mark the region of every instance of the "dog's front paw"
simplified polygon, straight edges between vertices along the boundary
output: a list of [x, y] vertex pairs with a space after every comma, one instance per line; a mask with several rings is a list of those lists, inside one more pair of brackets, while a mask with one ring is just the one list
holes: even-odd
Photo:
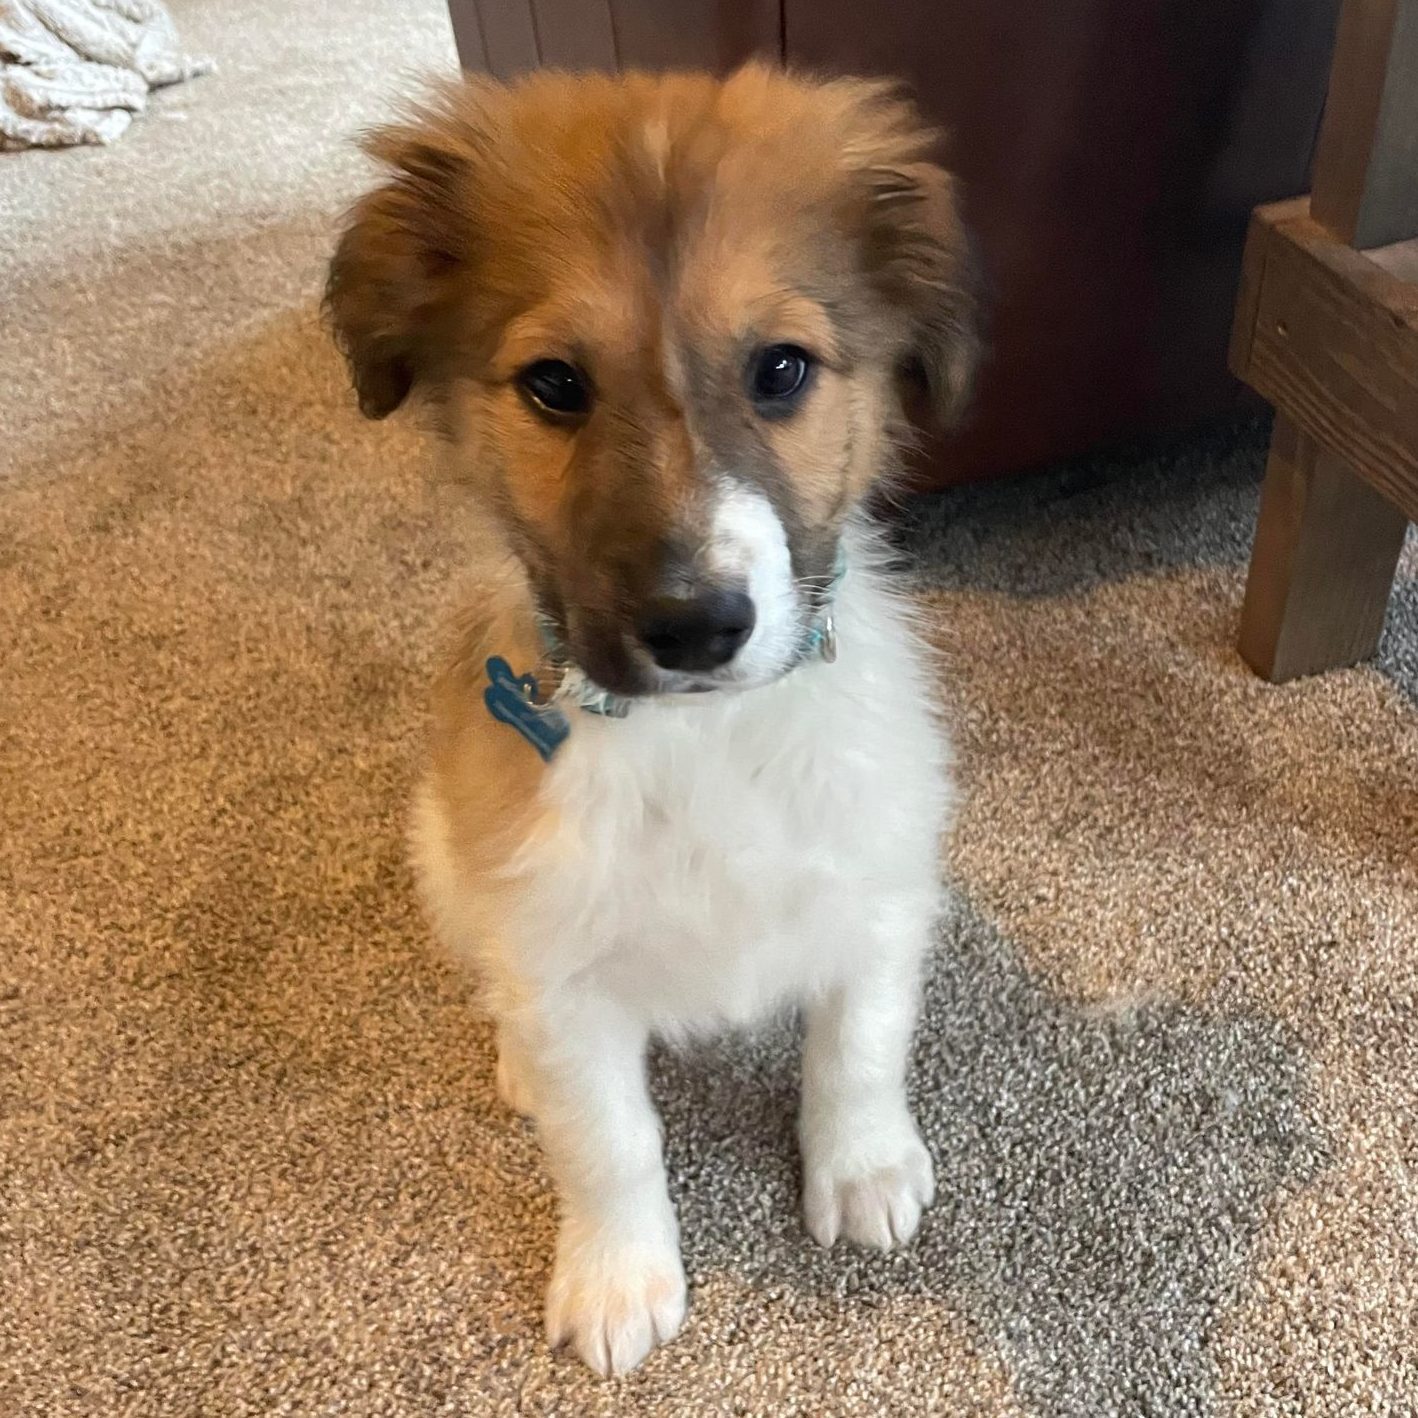
[[562, 1237], [547, 1297], [546, 1316], [547, 1337], [553, 1348], [570, 1343], [585, 1363], [603, 1377], [625, 1373], [637, 1366], [654, 1347], [676, 1336], [686, 1313], [686, 1285], [682, 1266], [676, 1248], [590, 1241], [570, 1244]]
[[839, 1155], [805, 1159], [804, 1212], [808, 1232], [821, 1246], [830, 1247], [840, 1238], [883, 1251], [905, 1244], [915, 1234], [922, 1212], [934, 1200], [935, 1184], [931, 1157], [912, 1128], [906, 1142], [891, 1149], [882, 1149], [884, 1156], [872, 1156], [872, 1149], [857, 1152], [850, 1161]]

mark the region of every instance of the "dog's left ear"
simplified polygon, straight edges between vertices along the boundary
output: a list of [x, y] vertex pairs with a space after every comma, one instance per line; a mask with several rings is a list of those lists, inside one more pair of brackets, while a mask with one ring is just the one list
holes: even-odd
[[899, 320], [903, 344], [899, 352], [903, 375], [922, 380], [933, 410], [944, 428], [958, 422], [972, 391], [981, 345], [979, 279], [971, 243], [960, 219], [954, 179], [931, 158], [940, 136], [924, 125], [914, 105], [889, 85], [861, 84], [852, 107], [846, 157], [861, 195], [865, 270], [877, 293]]

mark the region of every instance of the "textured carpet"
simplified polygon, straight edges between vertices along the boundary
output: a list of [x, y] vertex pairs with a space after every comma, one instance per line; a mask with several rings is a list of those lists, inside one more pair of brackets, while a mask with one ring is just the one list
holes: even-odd
[[1231, 649], [1264, 436], [1249, 427], [912, 506], [904, 531], [943, 649], [970, 797], [951, 855], [960, 905], [941, 935], [913, 1084], [942, 1185], [916, 1246], [893, 1259], [815, 1251], [797, 1218], [792, 1030], [654, 1060], [693, 1297], [683, 1338], [610, 1386], [542, 1348], [538, 1323], [554, 1210], [532, 1134], [494, 1103], [489, 1031], [413, 910], [401, 838], [431, 644], [454, 556], [411, 426], [361, 424], [313, 312], [332, 220], [362, 175], [343, 136], [380, 110], [402, 67], [451, 65], [447, 22], [432, 0], [375, 0], [337, 12], [312, 0], [173, 5], [186, 46], [217, 57], [222, 72], [164, 95], [118, 149], [0, 159], [0, 360], [0, 833], [0, 1413], [22, 1415], [512, 1414], [1393, 1415], [1418, 1413], [1418, 564], [1411, 544], [1378, 663], [1278, 690], [1251, 679]]

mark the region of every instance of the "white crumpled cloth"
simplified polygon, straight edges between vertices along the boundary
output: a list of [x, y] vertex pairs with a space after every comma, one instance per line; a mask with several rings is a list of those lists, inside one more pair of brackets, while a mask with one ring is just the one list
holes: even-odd
[[134, 114], [144, 111], [149, 90], [211, 71], [211, 61], [189, 57], [181, 51], [171, 18], [159, 0], [0, 0], [0, 150], [112, 142], [125, 132]]

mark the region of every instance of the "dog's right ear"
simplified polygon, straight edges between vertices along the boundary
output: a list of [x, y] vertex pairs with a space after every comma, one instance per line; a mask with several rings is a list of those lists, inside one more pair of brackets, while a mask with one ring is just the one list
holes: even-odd
[[417, 384], [438, 379], [437, 358], [455, 292], [471, 261], [474, 222], [473, 155], [460, 112], [474, 96], [466, 90], [456, 98], [451, 92], [441, 110], [420, 111], [407, 122], [378, 129], [364, 140], [363, 148], [390, 171], [387, 182], [354, 205], [330, 265], [324, 299], [325, 314], [348, 364], [363, 414], [380, 419], [398, 407]]

